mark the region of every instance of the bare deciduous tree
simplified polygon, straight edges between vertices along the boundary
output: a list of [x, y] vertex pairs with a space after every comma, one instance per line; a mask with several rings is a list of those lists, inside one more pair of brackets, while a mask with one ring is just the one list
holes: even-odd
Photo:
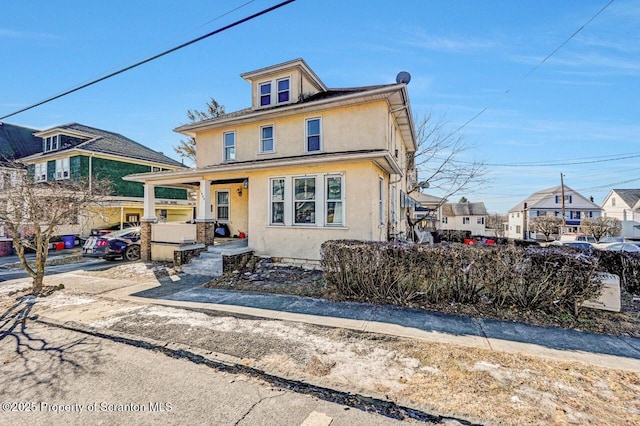
[[[28, 175], [24, 167], [16, 163], [11, 163], [10, 167], [14, 172], [11, 179], [4, 179], [2, 192], [0, 194], [0, 221], [11, 236], [13, 246], [23, 268], [33, 280], [32, 289], [34, 294], [39, 294], [42, 289], [49, 244], [51, 237], [56, 235], [57, 228], [63, 225], [76, 223], [88, 212], [88, 208], [99, 206], [104, 197], [111, 192], [111, 185], [109, 181], [93, 179], [90, 183], [88, 179], [78, 180], [65, 180], [46, 182], [35, 182], [33, 176]], [[25, 255], [25, 249], [35, 250], [36, 257], [34, 263], [29, 263]], [[21, 171], [15, 174], [15, 170]]]
[[547, 215], [545, 216], [538, 216], [531, 219], [530, 224], [530, 229], [534, 232], [541, 233], [545, 236], [545, 240], [549, 241], [550, 236], [555, 233], [559, 233], [560, 226], [562, 225], [562, 220], [560, 217]]
[[487, 229], [492, 229], [494, 232], [496, 237], [500, 238], [504, 238], [506, 234], [504, 223], [508, 222], [508, 217], [505, 215], [501, 215], [497, 213], [493, 213], [488, 215], [486, 219], [486, 225]]
[[[487, 182], [486, 176], [487, 170], [483, 161], [476, 160], [467, 162], [459, 159], [461, 154], [474, 149], [474, 146], [466, 142], [463, 136], [456, 132], [451, 133], [446, 130], [447, 122], [445, 117], [436, 118], [430, 113], [420, 119], [414, 118], [417, 147], [413, 162], [410, 166], [415, 166], [418, 172], [419, 182], [428, 184], [429, 189], [439, 192], [439, 196], [445, 201], [455, 194], [480, 186]], [[420, 186], [416, 183], [416, 187], [410, 189], [410, 193]]]
[[[187, 116], [191, 123], [217, 117], [226, 113], [224, 105], [220, 105], [212, 96], [207, 103], [207, 111], [191, 110], [187, 110]], [[174, 151], [182, 158], [187, 160], [195, 164], [196, 162], [196, 142], [194, 138], [188, 138], [190, 139], [180, 141], [178, 146], [174, 147]]]
[[[409, 193], [424, 188], [437, 192], [442, 201], [436, 208], [447, 202], [450, 197], [460, 192], [478, 187], [487, 182], [486, 176], [487, 170], [483, 161], [464, 162], [459, 160], [459, 156], [466, 151], [473, 150], [474, 146], [466, 142], [461, 134], [455, 132], [451, 133], [446, 130], [447, 124], [446, 117], [436, 118], [429, 112], [422, 118], [414, 117], [415, 133], [417, 148], [415, 154], [407, 158], [407, 174], [412, 175], [416, 170], [417, 174], [412, 187], [407, 188]], [[410, 229], [410, 234], [413, 235], [415, 223], [408, 217], [408, 225]]]
[[617, 218], [598, 216], [600, 217], [588, 218], [583, 219], [580, 226], [582, 231], [586, 234], [594, 236], [598, 240], [603, 237], [608, 236], [619, 236], [621, 232], [621, 221]]

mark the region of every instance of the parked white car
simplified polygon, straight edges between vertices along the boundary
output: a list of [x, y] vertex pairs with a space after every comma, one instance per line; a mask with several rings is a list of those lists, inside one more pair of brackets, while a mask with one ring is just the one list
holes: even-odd
[[604, 248], [603, 250], [610, 251], [621, 251], [633, 253], [640, 253], [640, 246], [634, 243], [624, 242], [620, 243], [613, 243]]
[[595, 244], [594, 245], [595, 248], [602, 250], [613, 244], [617, 243], [621, 243], [625, 242], [623, 237], [603, 237]]

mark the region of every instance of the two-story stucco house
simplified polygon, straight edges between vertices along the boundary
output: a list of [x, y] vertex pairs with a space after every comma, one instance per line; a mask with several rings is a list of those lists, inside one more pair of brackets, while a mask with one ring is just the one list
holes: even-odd
[[[144, 189], [142, 183], [125, 181], [121, 178], [127, 174], [154, 171], [170, 171], [186, 169], [181, 163], [119, 134], [76, 123], [71, 123], [33, 133], [39, 141], [39, 148], [37, 153], [21, 158], [21, 162], [27, 165], [28, 171], [35, 181], [45, 183], [49, 181], [84, 178], [108, 179], [111, 183], [113, 190], [106, 203], [94, 214], [81, 218], [76, 225], [64, 231], [86, 237], [92, 228], [98, 228], [117, 224], [138, 223], [142, 217]], [[153, 207], [154, 213], [162, 220], [177, 220], [186, 221], [193, 218], [193, 202], [188, 202], [188, 189], [171, 187], [157, 187], [155, 191], [156, 200]]]
[[[407, 170], [413, 168], [413, 156], [416, 146], [412, 116], [406, 83], [397, 83], [373, 86], [329, 89], [302, 58], [240, 74], [249, 84], [252, 102], [248, 108], [180, 127], [175, 130], [196, 139], [197, 168], [191, 170], [133, 175], [126, 179], [146, 183], [145, 202], [151, 205], [154, 186], [179, 184], [198, 188], [197, 225], [198, 242], [210, 243], [212, 221], [225, 223], [233, 235], [248, 235], [248, 246], [258, 255], [294, 260], [319, 261], [321, 242], [332, 239], [386, 240], [389, 234], [406, 230], [407, 199]], [[143, 258], [151, 258], [152, 246], [161, 237], [149, 231], [147, 249], [143, 230]], [[152, 222], [156, 219], [151, 209], [145, 209], [145, 220]]]
[[508, 238], [519, 239], [537, 239], [536, 233], [531, 230], [531, 220], [539, 216], [553, 215], [562, 218], [563, 210], [565, 222], [563, 233], [575, 233], [580, 231], [580, 224], [582, 219], [600, 216], [602, 209], [594, 203], [592, 198], [586, 198], [568, 186], [558, 186], [538, 191], [525, 199], [508, 211]]
[[612, 189], [606, 196], [601, 205], [604, 216], [609, 217], [620, 219], [622, 225], [621, 236], [635, 239], [640, 238], [640, 189]]

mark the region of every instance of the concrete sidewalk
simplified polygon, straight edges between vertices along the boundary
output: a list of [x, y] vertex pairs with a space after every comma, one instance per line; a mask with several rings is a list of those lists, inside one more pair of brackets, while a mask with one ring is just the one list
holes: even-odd
[[171, 291], [171, 283], [130, 293], [131, 288], [126, 287], [108, 294], [132, 301], [137, 300], [178, 307], [212, 310], [258, 317], [301, 322], [324, 326], [344, 328], [481, 348], [549, 357], [566, 361], [574, 360], [612, 368], [640, 371], [640, 338], [621, 337], [550, 327], [541, 327], [514, 322], [450, 315], [418, 309], [350, 302], [334, 302], [315, 298], [203, 288], [195, 285], [183, 286], [177, 291]]

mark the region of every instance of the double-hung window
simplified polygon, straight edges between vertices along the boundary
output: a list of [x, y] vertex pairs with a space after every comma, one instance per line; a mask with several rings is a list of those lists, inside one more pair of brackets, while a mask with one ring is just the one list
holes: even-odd
[[224, 161], [231, 161], [236, 159], [236, 151], [235, 136], [235, 132], [225, 132], [223, 136], [224, 144]]
[[270, 224], [284, 224], [285, 198], [284, 199], [285, 189], [285, 178], [275, 178], [271, 180], [271, 208], [270, 217], [271, 217]]
[[260, 95], [260, 106], [267, 106], [271, 104], [271, 82], [266, 82], [268, 83], [263, 83], [259, 85]]
[[274, 152], [274, 125], [267, 125], [260, 128], [261, 139], [260, 140], [260, 152], [263, 153]]
[[47, 181], [47, 162], [43, 162], [39, 163], [36, 163], [35, 166], [34, 180], [37, 182], [43, 181]]
[[216, 197], [217, 219], [220, 220], [229, 220], [229, 191], [216, 191]]
[[303, 177], [294, 179], [294, 216], [295, 224], [316, 224], [316, 177]]
[[287, 78], [277, 80], [277, 103], [284, 103], [289, 102], [290, 98], [290, 80], [291, 79]]
[[44, 152], [54, 151], [59, 149], [59, 135], [55, 135], [57, 136], [52, 136], [45, 138], [44, 143], [45, 141]]
[[470, 218], [468, 217], [463, 217], [463, 224], [469, 224], [470, 222]]
[[321, 118], [312, 118], [306, 120], [306, 146], [305, 148], [306, 152], [313, 152], [322, 150], [321, 139]]
[[326, 225], [342, 225], [344, 220], [343, 216], [344, 197], [343, 180], [341, 176], [327, 176], [325, 181], [326, 195], [326, 206], [325, 210], [326, 214]]
[[70, 167], [69, 160], [71, 160], [67, 157], [68, 158], [58, 159], [56, 161], [56, 174], [55, 176], [56, 180], [67, 179], [70, 177]]

